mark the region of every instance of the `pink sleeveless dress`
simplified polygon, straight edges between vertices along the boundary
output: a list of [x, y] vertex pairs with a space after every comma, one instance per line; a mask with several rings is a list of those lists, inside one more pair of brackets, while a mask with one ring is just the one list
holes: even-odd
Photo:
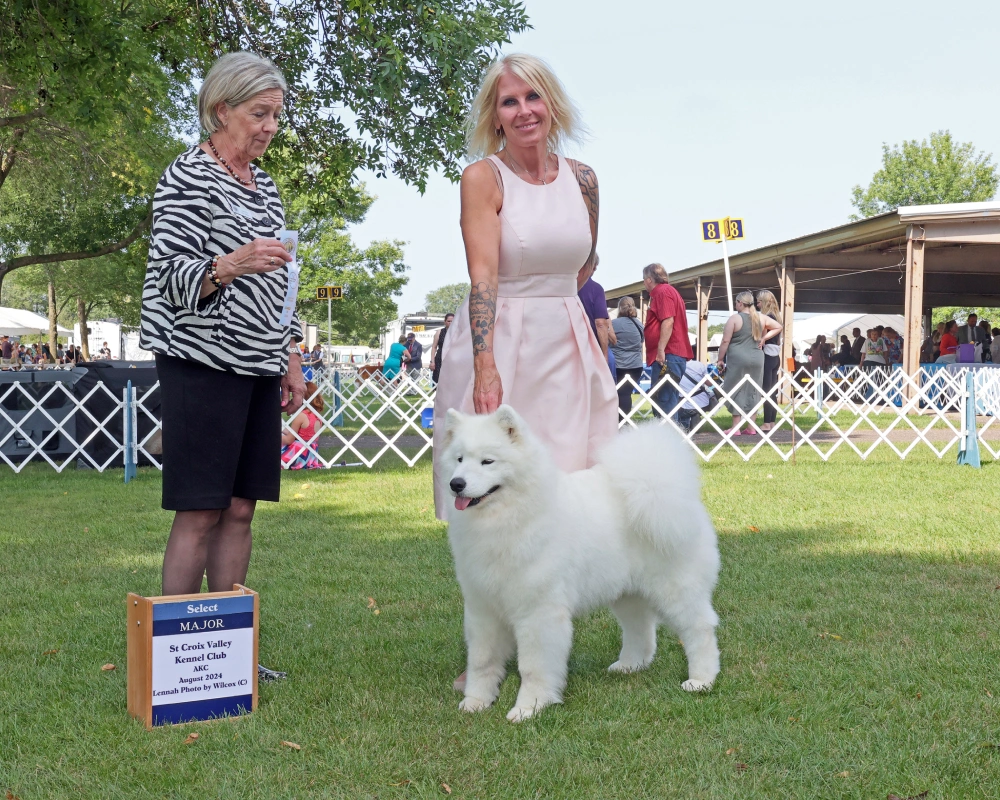
[[[577, 294], [576, 276], [588, 257], [592, 244], [588, 212], [572, 168], [560, 155], [558, 177], [547, 185], [532, 185], [515, 175], [498, 157], [489, 157], [500, 171], [503, 187], [498, 293], [493, 350], [503, 389], [503, 402], [514, 407], [549, 448], [556, 463], [565, 471], [581, 470], [593, 465], [597, 449], [617, 433], [617, 395], [610, 371]], [[474, 414], [472, 395], [474, 382], [472, 341], [467, 298], [456, 315], [444, 344], [434, 411], [434, 482], [436, 515], [443, 520], [453, 502], [448, 486], [450, 475], [444, 474], [438, 459], [447, 409]]]

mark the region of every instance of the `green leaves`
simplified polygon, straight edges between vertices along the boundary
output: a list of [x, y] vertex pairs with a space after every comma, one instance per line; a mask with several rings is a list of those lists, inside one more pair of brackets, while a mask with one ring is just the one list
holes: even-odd
[[852, 203], [859, 211], [859, 215], [850, 215], [853, 220], [873, 216], [907, 205], [986, 201], [993, 198], [1000, 183], [1000, 174], [989, 153], [976, 152], [972, 143], [955, 144], [949, 131], [938, 131], [930, 135], [930, 139], [919, 142], [912, 140], [893, 147], [883, 144], [883, 168], [877, 171], [867, 189], [855, 185], [852, 191]]
[[377, 241], [362, 250], [352, 243], [343, 219], [313, 218], [305, 210], [296, 210], [293, 217], [299, 227], [301, 241], [299, 253], [302, 269], [297, 309], [301, 319], [318, 325], [325, 331], [327, 320], [327, 302], [315, 300], [315, 286], [339, 285], [344, 287], [344, 299], [331, 303], [334, 338], [340, 343], [377, 345], [379, 334], [398, 313], [394, 297], [399, 296], [407, 281], [401, 241]]
[[428, 293], [425, 298], [425, 310], [430, 314], [442, 314], [455, 313], [470, 291], [470, 283], [466, 281], [440, 287]]
[[[308, 190], [323, 190], [325, 181], [350, 178], [358, 167], [380, 175], [391, 172], [423, 191], [430, 169], [440, 169], [453, 180], [461, 174], [460, 159], [465, 150], [461, 124], [482, 72], [512, 33], [524, 30], [528, 24], [523, 5], [515, 0], [453, 0], [416, 4], [402, 0], [345, 3], [338, 0], [277, 0], [267, 5], [271, 14], [262, 13], [260, 5], [248, 1], [206, 3], [203, 23], [213, 39], [225, 43], [224, 49], [247, 49], [271, 58], [282, 68], [290, 88], [286, 101], [290, 149], [280, 161], [269, 151], [264, 167], [275, 174], [291, 168]], [[324, 166], [319, 170], [302, 169], [309, 164]]]

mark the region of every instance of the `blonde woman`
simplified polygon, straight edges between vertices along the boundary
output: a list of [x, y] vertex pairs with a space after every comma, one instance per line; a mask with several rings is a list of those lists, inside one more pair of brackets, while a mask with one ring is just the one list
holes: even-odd
[[631, 411], [633, 384], [627, 381], [623, 384], [620, 383], [630, 376], [637, 386], [643, 373], [642, 353], [643, 327], [637, 320], [637, 312], [633, 299], [627, 296], [621, 298], [618, 304], [618, 317], [611, 322], [614, 339], [611, 349], [614, 355], [616, 368], [616, 382], [620, 385], [618, 389], [618, 407], [623, 418]]
[[577, 293], [590, 272], [595, 258], [599, 203], [597, 179], [591, 167], [558, 154], [567, 140], [578, 139], [583, 129], [577, 112], [549, 66], [533, 56], [514, 54], [500, 59], [488, 69], [470, 112], [466, 130], [470, 156], [481, 158], [466, 169], [461, 180], [461, 223], [471, 287], [443, 345], [441, 371], [435, 399], [435, 504], [438, 517], [446, 520], [450, 507], [466, 499], [453, 497], [437, 459], [445, 429], [445, 414], [451, 407], [465, 413], [492, 413], [502, 402], [512, 405], [545, 443], [557, 464], [567, 472], [592, 466], [598, 448], [617, 433], [616, 394], [613, 378]]
[[[720, 364], [725, 362], [726, 368], [723, 390], [733, 398], [727, 401], [727, 406], [733, 415], [733, 426], [725, 432], [730, 435], [753, 434], [757, 433], [751, 425], [741, 432], [740, 427], [743, 420], [759, 401], [758, 387], [763, 383], [764, 355], [762, 348], [766, 341], [780, 333], [780, 324], [756, 311], [753, 294], [747, 290], [736, 295], [734, 302], [735, 313], [726, 321], [718, 356]], [[749, 376], [753, 383], [747, 382], [736, 389], [745, 376]]]
[[[781, 336], [780, 331], [770, 339], [765, 336], [765, 341], [763, 346], [764, 360], [762, 389], [770, 400], [765, 402], [763, 423], [761, 427], [762, 432], [766, 432], [772, 429], [776, 420], [777, 408], [772, 392], [777, 383], [777, 378], [780, 367], [780, 356]], [[779, 305], [773, 293], [765, 289], [757, 291], [756, 298], [756, 306], [761, 314], [777, 322], [780, 326], [782, 322]]]

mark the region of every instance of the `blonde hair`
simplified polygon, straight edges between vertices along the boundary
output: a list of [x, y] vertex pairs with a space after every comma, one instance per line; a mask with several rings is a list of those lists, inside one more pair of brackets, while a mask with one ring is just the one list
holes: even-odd
[[279, 89], [283, 92], [287, 92], [287, 85], [282, 73], [271, 61], [249, 52], [234, 52], [222, 56], [210, 69], [198, 93], [198, 110], [201, 126], [209, 134], [214, 134], [222, 125], [216, 113], [216, 106], [221, 102], [232, 108], [245, 102], [261, 92], [272, 89]]
[[620, 318], [621, 316], [633, 318], [637, 316], [637, 313], [633, 299], [629, 296], [624, 296], [619, 300], [618, 307], [618, 311]]
[[779, 305], [775, 297], [771, 291], [763, 289], [757, 292], [756, 298], [760, 305], [760, 313], [766, 316], [771, 315], [780, 323], [782, 322]]
[[739, 293], [735, 296], [734, 301], [748, 307], [746, 313], [749, 315], [751, 323], [751, 332], [753, 340], [759, 342], [763, 335], [763, 325], [760, 314], [756, 309], [754, 305], [754, 298], [751, 292], [746, 290]]
[[568, 141], [580, 141], [587, 132], [580, 119], [579, 112], [566, 93], [564, 88], [549, 66], [539, 58], [525, 54], [510, 54], [495, 61], [486, 71], [479, 89], [472, 103], [465, 125], [468, 154], [471, 159], [481, 158], [493, 154], [504, 147], [506, 138], [495, 122], [499, 78], [508, 73], [517, 76], [531, 86], [542, 98], [551, 116], [551, 125], [547, 139], [550, 152], [559, 152]]
[[643, 268], [643, 278], [650, 278], [657, 284], [664, 284], [669, 283], [668, 275], [665, 269], [661, 264], [653, 263]]

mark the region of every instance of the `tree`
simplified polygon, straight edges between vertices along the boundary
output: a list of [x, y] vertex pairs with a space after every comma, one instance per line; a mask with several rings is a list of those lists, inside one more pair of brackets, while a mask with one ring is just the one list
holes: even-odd
[[857, 184], [852, 191], [852, 203], [859, 213], [850, 215], [852, 220], [869, 217], [909, 205], [986, 201], [993, 198], [1000, 183], [1000, 173], [990, 154], [976, 151], [972, 143], [955, 144], [949, 131], [938, 131], [930, 135], [930, 140], [910, 140], [891, 148], [883, 142], [883, 167], [877, 171], [866, 189]]
[[523, 5], [517, 0], [387, 0], [347, 3], [342, 0], [211, 0], [191, 7], [205, 9], [198, 15], [204, 41], [216, 54], [233, 50], [250, 50], [275, 61], [288, 79], [287, 123], [263, 161], [285, 174], [294, 191], [308, 190], [341, 200], [359, 166], [383, 175], [391, 172], [423, 191], [430, 169], [440, 169], [451, 179], [459, 177], [464, 146], [462, 120], [485, 67], [514, 32], [521, 32], [529, 25]]
[[954, 319], [962, 325], [966, 324], [969, 314], [976, 314], [980, 322], [987, 319], [993, 327], [1000, 327], [1000, 308], [986, 307], [952, 307], [937, 307], [933, 308], [932, 323], [935, 327], [940, 322], [946, 322]]
[[[401, 241], [377, 241], [363, 249], [356, 247], [346, 231], [346, 222], [343, 218], [314, 217], [308, 199], [299, 199], [289, 211], [289, 220], [301, 232], [298, 259], [301, 265], [300, 284], [297, 307], [300, 319], [325, 329], [327, 321], [327, 302], [315, 300], [315, 287], [326, 285], [343, 286], [343, 300], [332, 301], [332, 325], [335, 339], [341, 343], [377, 346], [379, 335], [389, 322], [398, 316], [397, 305], [393, 298], [399, 296], [407, 280]], [[364, 193], [362, 186], [362, 209], [366, 210], [374, 199]]]
[[429, 292], [425, 298], [425, 309], [427, 313], [444, 315], [450, 313], [455, 313], [464, 301], [465, 297], [469, 294], [470, 285], [467, 281], [443, 286]]
[[0, 11], [0, 283], [11, 271], [34, 264], [57, 263], [119, 251], [144, 235], [149, 222], [149, 204], [153, 186], [166, 163], [183, 145], [175, 136], [191, 129], [191, 86], [200, 46], [185, 0], [131, 0], [112, 6], [101, 0], [5, 0]]
[[[0, 259], [0, 289], [4, 275], [30, 264], [72, 261], [119, 252], [146, 234], [152, 188], [144, 173], [156, 176], [181, 145], [176, 139], [163, 151], [169, 137], [193, 133], [194, 87], [219, 54], [241, 48], [274, 59], [288, 78], [287, 120], [260, 164], [284, 187], [286, 204], [293, 196], [307, 198], [317, 214], [335, 212], [346, 220], [356, 216], [364, 198], [354, 176], [359, 167], [397, 175], [423, 190], [431, 168], [457, 179], [463, 146], [461, 120], [483, 68], [511, 34], [528, 26], [522, 5], [515, 0], [441, 0], [432, 3], [386, 0], [375, 3], [344, 3], [338, 0], [120, 0], [4, 0], [0, 6], [0, 217], [7, 216]], [[124, 171], [94, 158], [89, 174], [101, 191], [78, 188], [72, 155], [99, 150], [102, 142], [112, 146]], [[29, 163], [34, 181], [49, 186], [49, 194], [29, 207], [19, 206], [7, 193]], [[50, 220], [63, 221], [72, 229], [44, 237], [26, 223], [47, 213]], [[115, 196], [122, 174], [128, 177], [129, 190]], [[85, 201], [100, 196], [87, 215]], [[22, 187], [18, 197], [34, 200]]]

